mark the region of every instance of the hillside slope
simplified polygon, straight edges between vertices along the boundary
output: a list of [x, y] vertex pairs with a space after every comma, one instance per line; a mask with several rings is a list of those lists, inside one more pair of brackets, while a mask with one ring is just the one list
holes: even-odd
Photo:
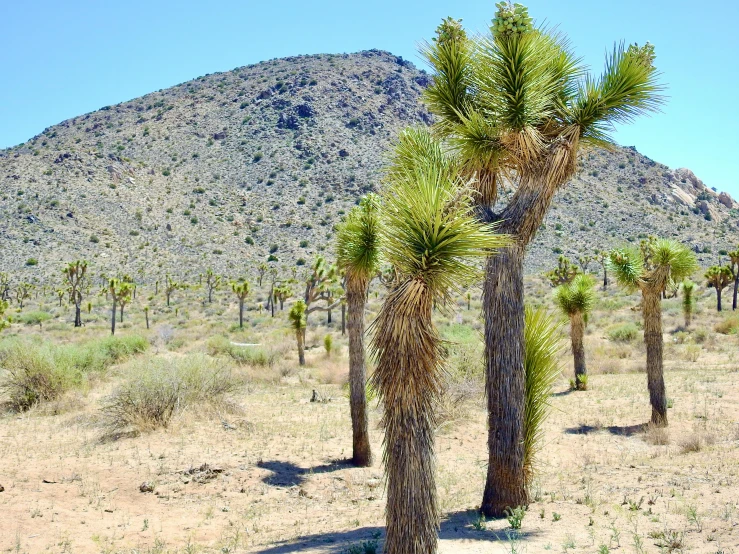
[[[90, 260], [96, 272], [126, 271], [137, 275], [196, 274], [211, 266], [235, 278], [272, 255], [283, 269], [309, 262], [318, 252], [331, 252], [332, 227], [361, 194], [379, 187], [385, 153], [402, 127], [430, 123], [432, 119], [419, 98], [430, 77], [402, 59], [380, 50], [354, 54], [305, 56], [274, 60], [204, 77], [59, 123], [22, 145], [0, 152], [0, 270], [10, 271], [29, 281], [57, 272], [62, 262], [81, 257]], [[593, 151], [583, 155], [580, 172], [559, 196], [531, 251], [529, 272], [553, 265], [559, 251], [575, 256], [652, 234], [679, 238], [701, 253], [702, 264], [715, 263], [718, 252], [739, 242], [739, 204], [708, 189], [688, 170], [672, 170], [645, 157], [632, 148], [618, 148], [611, 152]]]

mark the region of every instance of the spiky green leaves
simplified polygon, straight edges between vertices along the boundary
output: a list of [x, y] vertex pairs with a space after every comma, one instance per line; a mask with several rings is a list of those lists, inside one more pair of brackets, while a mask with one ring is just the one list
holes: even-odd
[[[389, 184], [383, 196], [383, 213], [382, 240], [387, 259], [404, 278], [419, 279], [426, 283], [434, 295], [444, 299], [450, 291], [456, 291], [477, 279], [481, 273], [473, 260], [487, 255], [510, 242], [507, 238], [495, 234], [492, 226], [479, 222], [472, 210], [471, 189], [450, 174], [447, 160], [442, 156], [434, 156], [429, 159], [410, 157], [411, 162], [393, 168], [390, 172]], [[403, 150], [403, 142], [409, 135], [403, 135], [399, 149]]]
[[682, 284], [682, 293], [683, 291], [682, 303], [683, 313], [687, 315], [691, 314], [694, 306], [694, 301], [693, 294], [695, 286], [695, 283], [688, 279], [685, 279]]
[[716, 289], [717, 290], [721, 290], [729, 285], [733, 278], [733, 272], [731, 268], [727, 266], [711, 266], [704, 275], [708, 286]]
[[307, 324], [306, 319], [306, 305], [303, 299], [299, 299], [292, 307], [288, 315], [291, 325], [297, 332], [305, 329]]
[[532, 478], [536, 454], [542, 447], [544, 431], [543, 425], [549, 410], [549, 399], [554, 385], [560, 373], [558, 358], [561, 348], [561, 336], [559, 324], [543, 309], [535, 310], [527, 308], [525, 315], [525, 329], [524, 333], [525, 355], [524, 363], [525, 375], [524, 436], [524, 468], [528, 483]]
[[569, 316], [579, 314], [587, 315], [592, 309], [595, 303], [594, 280], [590, 275], [584, 274], [579, 274], [569, 283], [560, 285], [555, 291], [554, 296], [556, 304], [563, 313]]
[[699, 268], [693, 252], [685, 246], [675, 241], [667, 239], [657, 239], [644, 242], [642, 251], [634, 249], [623, 249], [613, 250], [609, 256], [609, 264], [621, 285], [630, 290], [634, 290], [645, 287], [654, 287], [662, 291], [669, 282], [679, 282], [688, 277]]
[[4, 315], [9, 306], [8, 302], [4, 301], [5, 300], [0, 299], [0, 331], [10, 326], [10, 321], [6, 319]]
[[242, 301], [246, 298], [250, 291], [250, 284], [246, 280], [242, 279], [238, 281], [232, 281], [230, 284], [233, 293]]
[[369, 194], [362, 199], [359, 205], [352, 208], [345, 221], [340, 224], [337, 231], [337, 265], [348, 273], [359, 275], [366, 279], [373, 275], [379, 267], [380, 248], [379, 239], [379, 197], [374, 194]]

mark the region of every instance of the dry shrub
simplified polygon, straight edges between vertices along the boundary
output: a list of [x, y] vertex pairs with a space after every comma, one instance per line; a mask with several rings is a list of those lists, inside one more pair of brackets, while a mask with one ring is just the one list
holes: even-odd
[[131, 365], [125, 380], [106, 400], [102, 409], [104, 424], [112, 433], [132, 428], [142, 431], [168, 426], [172, 418], [191, 408], [225, 405], [226, 395], [237, 387], [239, 382], [232, 373], [230, 367], [221, 361], [202, 355], [193, 354], [171, 360], [159, 358], [142, 359]]
[[698, 432], [694, 432], [688, 436], [683, 438], [679, 443], [680, 449], [683, 454], [693, 452], [699, 452], [703, 448], [704, 442], [702, 436]]
[[206, 345], [207, 353], [213, 356], [220, 355], [226, 355], [230, 357], [239, 364], [257, 367], [272, 367], [279, 358], [279, 354], [273, 350], [264, 348], [260, 346], [241, 346], [234, 344], [227, 338], [223, 336], [210, 337]]
[[735, 315], [731, 315], [726, 317], [714, 325], [714, 330], [719, 333], [724, 335], [735, 334], [739, 331], [739, 316]]
[[646, 427], [645, 438], [646, 442], [653, 445], [669, 445], [669, 436], [668, 432], [666, 428], [657, 426], [650, 422]]
[[635, 323], [624, 323], [622, 324], [614, 325], [607, 330], [607, 335], [608, 339], [614, 342], [631, 342], [637, 340], [640, 334], [640, 329]]
[[700, 346], [695, 344], [689, 344], [685, 346], [683, 353], [685, 360], [692, 362], [697, 362], [702, 350]]
[[606, 359], [598, 361], [595, 365], [595, 369], [594, 373], [611, 374], [621, 374], [624, 370], [623, 363], [618, 359]]

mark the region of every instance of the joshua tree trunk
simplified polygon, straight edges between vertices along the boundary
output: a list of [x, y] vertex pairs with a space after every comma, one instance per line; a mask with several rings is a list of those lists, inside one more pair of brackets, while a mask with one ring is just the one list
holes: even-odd
[[75, 318], [74, 327], [80, 327], [82, 326], [81, 313], [81, 307], [80, 303], [75, 303]]
[[170, 305], [170, 299], [171, 293], [169, 292], [166, 293], [167, 304], [168, 308]]
[[[347, 302], [349, 309], [348, 327], [349, 331], [349, 368], [350, 404], [353, 438], [353, 450], [352, 463], [357, 466], [363, 467], [372, 466], [372, 457], [368, 431], [368, 420], [366, 394], [366, 380], [364, 334], [364, 310], [366, 299], [368, 283], [366, 279], [354, 276], [347, 279], [346, 290]], [[342, 304], [342, 315], [345, 308]]]
[[239, 324], [240, 328], [243, 328], [243, 314], [244, 302], [243, 300], [239, 300]]
[[661, 427], [667, 426], [667, 407], [663, 368], [663, 346], [661, 300], [661, 291], [654, 288], [643, 288], [642, 292], [643, 300], [644, 336], [647, 353], [647, 370], [648, 386], [652, 410], [651, 423]]
[[732, 310], [736, 310], [737, 308], [737, 299], [739, 288], [739, 267], [735, 275], [733, 294], [732, 309]]
[[342, 336], [346, 334], [346, 304], [342, 302], [341, 309], [341, 328]]
[[717, 299], [717, 311], [720, 312], [722, 311], [722, 290], [720, 287], [716, 287]]
[[149, 329], [149, 320], [148, 311], [145, 311], [145, 314], [146, 328]]
[[116, 320], [116, 303], [114, 302], [112, 307], [111, 326], [111, 334], [113, 335], [115, 334]]
[[486, 384], [488, 415], [488, 434], [489, 464], [481, 510], [487, 517], [502, 517], [507, 509], [528, 504], [524, 469], [523, 424], [525, 384], [524, 373], [524, 344], [523, 249], [518, 245], [501, 250], [498, 255], [488, 259], [486, 277], [483, 287], [483, 298], [485, 306]]
[[332, 312], [329, 308], [327, 311], [327, 325], [331, 325], [332, 321]]
[[298, 349], [299, 359], [299, 365], [304, 367], [305, 363], [304, 345], [305, 339], [304, 330], [296, 330], [296, 336]]
[[422, 280], [412, 280], [404, 283], [390, 293], [376, 322], [377, 331], [373, 340], [378, 362], [373, 381], [383, 399], [384, 410], [383, 425], [385, 429], [384, 460], [387, 476], [386, 537], [384, 549], [385, 554], [433, 554], [437, 553], [438, 512], [434, 456], [434, 433], [435, 421], [433, 406], [440, 393], [439, 365], [441, 360], [440, 340], [432, 321], [432, 296]]
[[574, 361], [575, 379], [575, 386], [577, 390], [585, 390], [587, 386], [586, 384], [587, 374], [585, 354], [583, 341], [585, 324], [583, 314], [579, 312], [570, 316], [571, 328], [571, 343]]
[[120, 320], [121, 324], [123, 322], [124, 312], [124, 305], [121, 305], [120, 308]]
[[606, 290], [608, 285], [607, 265], [604, 264], [603, 271], [603, 289]]

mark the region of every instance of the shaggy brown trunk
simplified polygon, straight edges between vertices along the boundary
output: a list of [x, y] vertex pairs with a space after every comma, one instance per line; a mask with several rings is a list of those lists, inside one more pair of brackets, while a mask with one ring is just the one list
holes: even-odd
[[[526, 247], [535, 235], [547, 212], [558, 186], [569, 177], [570, 165], [547, 179], [539, 178], [522, 179], [514, 197], [503, 212], [490, 219], [500, 222], [498, 231], [515, 237], [517, 244], [502, 250], [496, 255], [488, 259], [483, 287], [483, 306], [485, 325], [486, 390], [487, 394], [489, 466], [481, 508], [482, 513], [489, 517], [504, 517], [506, 509], [529, 504], [524, 462], [524, 425], [523, 421], [525, 397], [524, 352], [524, 300], [523, 263]], [[565, 143], [559, 150], [552, 153], [552, 165], [570, 155]]]
[[120, 309], [120, 320], [121, 324], [123, 322], [124, 314], [124, 306], [125, 305], [121, 304]]
[[587, 372], [584, 346], [583, 341], [585, 324], [583, 315], [580, 311], [570, 316], [571, 328], [571, 344], [574, 361], [575, 379], [575, 386], [577, 390], [586, 390], [587, 386]]
[[606, 290], [607, 290], [608, 282], [607, 270], [607, 266], [604, 265], [603, 270], [604, 271], [603, 278], [603, 289]]
[[305, 363], [304, 344], [305, 339], [304, 330], [300, 329], [296, 331], [296, 336], [298, 348], [299, 360], [299, 365], [304, 367]]
[[115, 334], [116, 320], [116, 303], [114, 302], [112, 307], [111, 328], [111, 334], [113, 335]]
[[243, 329], [243, 315], [244, 301], [240, 299], [239, 300], [239, 327]]
[[342, 302], [341, 309], [341, 330], [342, 336], [346, 334], [346, 304]]
[[75, 318], [74, 327], [80, 327], [82, 326], [81, 315], [81, 307], [79, 303], [75, 303]]
[[663, 346], [661, 300], [661, 291], [654, 287], [642, 289], [644, 326], [644, 337], [647, 353], [647, 375], [652, 411], [651, 421], [654, 425], [662, 427], [667, 426], [667, 407], [663, 368]]
[[432, 295], [423, 281], [419, 279], [404, 282], [389, 294], [374, 324], [376, 329], [372, 344], [377, 356], [377, 368], [371, 379], [383, 400], [384, 414], [382, 422], [385, 432], [383, 457], [387, 478], [386, 539], [383, 551], [387, 554], [435, 554], [437, 550], [439, 519], [435, 478], [434, 431], [436, 424], [433, 408], [441, 393], [440, 365], [442, 358], [439, 336], [432, 322]]
[[733, 295], [732, 307], [732, 311], [737, 309], [737, 299], [739, 288], [739, 267], [735, 275]]
[[166, 295], [167, 301], [167, 305], [169, 308], [170, 304], [170, 299], [171, 293], [167, 292]]
[[353, 449], [352, 464], [361, 467], [367, 467], [372, 465], [372, 457], [368, 431], [368, 419], [366, 393], [366, 379], [364, 333], [364, 311], [367, 293], [368, 283], [367, 279], [360, 276], [352, 275], [346, 279], [346, 299], [348, 306], [349, 362], [350, 405], [353, 437]]
[[720, 312], [722, 311], [722, 290], [720, 286], [716, 286], [717, 300], [717, 311]]
[[148, 311], [145, 311], [145, 315], [146, 327], [148, 329], [150, 328], [149, 324], [149, 320]]

